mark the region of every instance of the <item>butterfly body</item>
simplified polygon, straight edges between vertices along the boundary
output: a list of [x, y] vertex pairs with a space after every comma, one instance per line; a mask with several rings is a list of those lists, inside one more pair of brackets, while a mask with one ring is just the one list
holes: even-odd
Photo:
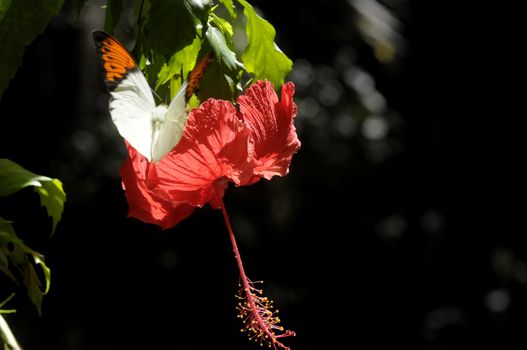
[[158, 162], [177, 145], [183, 134], [188, 116], [188, 107], [187, 103], [210, 60], [209, 55], [195, 66], [199, 70], [190, 74], [191, 85], [185, 80], [168, 106], [163, 104], [156, 105], [151, 89], [145, 77], [128, 51], [119, 41], [109, 34], [101, 31], [95, 31], [93, 35], [97, 51], [104, 73], [105, 83], [111, 95], [110, 106], [110, 113], [113, 121], [122, 137], [133, 147], [150, 161]]

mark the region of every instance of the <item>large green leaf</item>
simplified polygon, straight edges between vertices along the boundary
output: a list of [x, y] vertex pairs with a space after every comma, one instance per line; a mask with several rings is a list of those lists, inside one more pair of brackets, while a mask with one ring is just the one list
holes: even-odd
[[10, 80], [14, 75], [22, 60], [25, 47], [33, 41], [37, 35], [43, 31], [49, 22], [52, 16], [56, 15], [60, 10], [64, 0], [0, 0], [0, 96], [8, 85]]
[[254, 74], [254, 80], [268, 79], [277, 87], [281, 86], [284, 82], [285, 78], [290, 72], [292, 68], [292, 62], [278, 47], [274, 42], [276, 32], [272, 25], [257, 14], [252, 6], [244, 0], [237, 0], [244, 8], [244, 13], [247, 18], [247, 24], [246, 29], [248, 44], [242, 56], [242, 60], [247, 71]]
[[53, 223], [52, 234], [54, 233], [57, 223], [60, 221], [66, 199], [66, 195], [62, 187], [62, 183], [57, 179], [53, 179], [48, 177], [37, 175], [25, 169], [19, 165], [7, 159], [0, 159], [0, 196], [5, 196], [11, 194], [29, 186], [33, 186], [40, 197], [41, 205], [46, 208], [48, 215], [52, 217]]
[[[49, 268], [44, 264], [44, 256], [25, 245], [22, 240], [18, 238], [12, 226], [12, 222], [6, 220], [0, 217], [0, 257], [5, 257], [9, 265], [2, 265], [6, 262], [0, 259], [0, 267], [3, 272], [8, 271], [7, 275], [15, 280], [8, 267], [16, 268], [22, 276], [23, 282], [27, 289], [29, 298], [37, 308], [40, 315], [43, 296], [48, 293], [50, 286], [51, 273]], [[41, 281], [34, 266], [39, 266], [45, 281]], [[44, 283], [44, 288], [41, 287]]]
[[171, 57], [184, 48], [192, 44], [199, 30], [206, 25], [211, 5], [209, 0], [182, 0], [177, 1], [169, 0], [150, 0], [150, 6], [147, 21], [143, 29], [148, 45], [144, 45], [143, 49], [151, 49], [153, 56], [161, 55], [167, 58]]

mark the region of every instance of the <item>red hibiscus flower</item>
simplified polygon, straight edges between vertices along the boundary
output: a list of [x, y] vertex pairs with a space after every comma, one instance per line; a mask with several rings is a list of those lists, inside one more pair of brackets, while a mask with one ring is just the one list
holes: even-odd
[[287, 175], [292, 156], [301, 147], [293, 123], [296, 112], [296, 106], [293, 102], [294, 86], [291, 82], [282, 86], [282, 97], [280, 102], [271, 83], [267, 81], [257, 81], [238, 99], [239, 113], [230, 102], [219, 100], [209, 99], [198, 108], [191, 111], [183, 137], [176, 147], [156, 164], [150, 163], [127, 143], [128, 157], [122, 167], [120, 172], [130, 209], [128, 215], [168, 229], [191, 214], [194, 207], [201, 207], [208, 202], [213, 208], [219, 208], [224, 191], [231, 181], [237, 186], [253, 184], [262, 177], [269, 179], [274, 175], [282, 176]]
[[120, 171], [129, 206], [129, 216], [169, 229], [191, 214], [195, 208], [209, 203], [213, 208], [221, 208], [235, 253], [241, 278], [238, 309], [250, 338], [277, 348], [289, 349], [278, 340], [296, 334], [291, 331], [284, 331], [268, 298], [262, 296], [261, 290], [257, 289], [245, 274], [227, 212], [223, 203], [224, 192], [230, 181], [239, 186], [252, 184], [263, 178], [269, 179], [276, 175], [283, 176], [288, 173], [292, 155], [301, 147], [293, 123], [297, 106], [293, 103], [294, 86], [291, 82], [283, 85], [281, 100], [277, 96], [271, 83], [267, 81], [257, 81], [238, 99], [239, 111], [228, 101], [209, 99], [198, 108], [191, 111], [187, 121], [185, 132], [176, 147], [157, 163], [151, 163], [127, 143], [128, 157]]

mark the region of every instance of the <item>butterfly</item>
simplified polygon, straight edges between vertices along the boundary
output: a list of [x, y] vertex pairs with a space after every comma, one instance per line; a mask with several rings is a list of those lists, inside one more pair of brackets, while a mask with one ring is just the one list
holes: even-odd
[[129, 144], [150, 161], [158, 162], [177, 145], [183, 134], [188, 116], [188, 101], [194, 92], [207, 67], [212, 60], [211, 54], [207, 54], [197, 63], [185, 82], [181, 86], [168, 106], [164, 104], [156, 105], [152, 91], [146, 79], [129, 52], [114, 36], [102, 31], [95, 31], [93, 35], [97, 52], [104, 74], [104, 81], [111, 95], [110, 104], [110, 115], [121, 136], [125, 138]]

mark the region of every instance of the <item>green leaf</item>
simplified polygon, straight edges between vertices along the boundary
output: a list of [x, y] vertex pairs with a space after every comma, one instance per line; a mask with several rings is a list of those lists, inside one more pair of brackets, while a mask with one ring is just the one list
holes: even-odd
[[[180, 78], [180, 85], [181, 83], [181, 78], [186, 77], [195, 65], [201, 46], [201, 40], [195, 38], [192, 43], [176, 53], [169, 59], [168, 63], [165, 63], [159, 72], [156, 86], [156, 90], [162, 85], [167, 83], [174, 77], [176, 76]], [[178, 90], [171, 89], [171, 99]]]
[[[48, 293], [50, 287], [51, 273], [50, 269], [44, 264], [44, 256], [25, 245], [22, 240], [18, 238], [10, 222], [0, 217], [0, 250], [7, 258], [9, 265], [17, 269], [22, 275], [24, 285], [27, 287], [29, 297], [41, 315], [41, 307], [43, 296]], [[37, 273], [34, 266], [39, 266], [44, 277], [44, 288], [42, 288], [42, 282]], [[14, 278], [9, 270], [8, 276]]]
[[127, 0], [107, 0], [106, 4], [105, 15], [105, 22], [104, 27], [106, 31], [112, 32], [119, 21], [123, 12], [123, 10], [126, 6], [125, 1]]
[[236, 12], [235, 12], [233, 0], [219, 0], [219, 4], [220, 2], [227, 10], [232, 19], [236, 18]]
[[237, 60], [235, 53], [227, 43], [225, 35], [217, 27], [210, 26], [206, 33], [206, 50], [212, 50], [215, 56], [215, 60], [209, 67], [206, 74], [200, 84], [201, 90], [200, 101], [210, 97], [221, 99], [233, 100], [236, 96], [236, 84], [239, 80], [241, 76], [243, 68], [243, 64]]
[[[243, 64], [237, 60], [236, 53], [232, 50], [230, 45], [228, 45], [225, 34], [219, 29], [211, 25], [206, 32], [206, 38], [208, 43], [215, 54], [215, 58], [217, 62], [220, 66], [224, 66], [227, 71], [231, 72], [235, 72], [239, 70], [243, 69]], [[232, 31], [232, 26], [228, 31], [229, 27], [225, 26], [222, 28], [226, 29], [227, 37], [228, 39], [232, 39], [232, 33], [230, 37], [228, 36]]]
[[50, 269], [46, 266], [41, 258], [44, 257], [38, 254], [32, 254], [35, 264], [40, 266], [44, 274], [45, 280], [45, 288], [46, 289], [42, 290], [42, 284], [33, 264], [29, 263], [25, 266], [24, 281], [28, 291], [28, 295], [30, 299], [37, 308], [39, 315], [41, 314], [41, 306], [44, 295], [48, 293], [50, 286]]
[[49, 179], [52, 181], [42, 181], [40, 187], [35, 187], [35, 190], [39, 193], [40, 197], [41, 205], [45, 207], [49, 216], [52, 217], [53, 225], [52, 230], [52, 234], [55, 232], [56, 226], [61, 219], [65, 201], [66, 201], [66, 195], [63, 190], [62, 183], [57, 179]]
[[37, 175], [25, 169], [16, 163], [6, 159], [0, 159], [0, 196], [7, 196], [29, 186], [41, 186], [41, 181], [51, 181], [51, 179], [47, 177]]
[[[150, 4], [149, 0], [138, 0], [134, 1], [124, 0], [107, 0], [105, 6], [105, 20], [104, 27], [107, 32], [120, 34], [124, 32], [128, 35], [135, 36], [139, 30], [141, 30], [143, 24], [147, 17], [148, 11]], [[66, 0], [69, 1], [85, 1], [83, 0]]]
[[162, 55], [167, 58], [172, 56], [175, 53], [192, 44], [199, 30], [206, 25], [211, 5], [210, 0], [185, 0], [181, 1], [165, 0], [150, 0], [151, 5], [148, 16], [147, 21], [143, 30], [149, 45], [144, 44], [143, 52], [147, 52], [150, 47], [154, 55]]
[[16, 237], [15, 233], [10, 221], [5, 220], [0, 217], [0, 269], [2, 272], [16, 283], [18, 282], [9, 269], [9, 260], [8, 256], [9, 252], [7, 245], [13, 235]]
[[49, 22], [52, 16], [56, 15], [60, 10], [64, 0], [28, 0], [24, 1], [0, 0], [0, 41], [2, 48], [0, 52], [0, 96], [8, 85], [10, 80], [14, 75], [22, 60], [25, 47], [31, 43], [37, 35], [43, 31]]
[[213, 13], [212, 12], [210, 17], [212, 22], [226, 37], [227, 41], [232, 42], [232, 38], [234, 33], [232, 25], [226, 20], [220, 17]]
[[254, 80], [259, 80], [266, 79], [272, 82], [277, 88], [283, 84], [286, 76], [289, 74], [292, 68], [292, 62], [278, 47], [274, 42], [276, 32], [272, 25], [257, 14], [252, 6], [244, 0], [237, 0], [244, 8], [244, 13], [247, 18], [247, 24], [246, 29], [248, 44], [242, 56], [242, 60], [247, 71], [254, 74]]
[[0, 24], [4, 16], [11, 4], [12, 0], [0, 0]]
[[63, 190], [62, 183], [57, 179], [52, 179], [48, 177], [37, 175], [25, 169], [19, 165], [7, 159], [0, 159], [0, 196], [6, 196], [18, 191], [23, 188], [30, 186], [34, 187], [40, 197], [41, 205], [45, 207], [49, 216], [51, 216], [53, 223], [52, 234], [54, 233], [57, 223], [60, 221], [66, 199], [66, 195]]

